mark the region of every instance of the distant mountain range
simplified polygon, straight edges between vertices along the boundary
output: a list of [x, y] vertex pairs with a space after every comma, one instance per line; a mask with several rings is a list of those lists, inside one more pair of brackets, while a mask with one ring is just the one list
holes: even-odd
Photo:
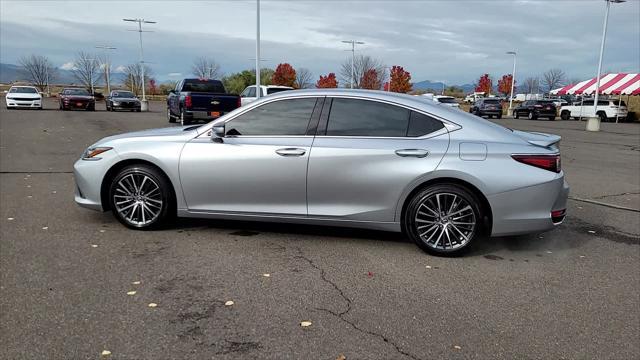
[[[6, 84], [18, 81], [27, 81], [22, 67], [17, 65], [0, 63], [0, 83]], [[55, 78], [51, 79], [51, 84], [71, 84], [78, 83], [71, 70], [58, 69]], [[413, 90], [425, 90], [430, 89], [437, 92], [441, 91], [443, 84], [442, 82], [433, 82], [429, 80], [424, 80], [413, 84]], [[445, 84], [446, 87], [455, 86], [461, 88], [466, 93], [473, 92], [475, 88], [473, 84], [456, 85], [450, 84]]]

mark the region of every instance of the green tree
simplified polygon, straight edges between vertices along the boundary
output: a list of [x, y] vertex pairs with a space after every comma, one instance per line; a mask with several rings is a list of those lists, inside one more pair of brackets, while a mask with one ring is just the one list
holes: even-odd
[[[228, 92], [232, 94], [240, 94], [246, 87], [251, 85], [255, 85], [256, 80], [255, 75], [255, 70], [243, 70], [243, 71], [225, 76], [222, 80], [225, 87]], [[261, 85], [271, 85], [271, 78], [273, 75], [273, 69], [261, 69]]]

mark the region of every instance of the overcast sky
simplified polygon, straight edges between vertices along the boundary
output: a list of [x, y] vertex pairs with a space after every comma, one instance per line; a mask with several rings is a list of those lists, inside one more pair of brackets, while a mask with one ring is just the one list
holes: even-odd
[[[340, 41], [354, 39], [367, 43], [357, 47], [357, 52], [378, 58], [388, 65], [400, 65], [412, 73], [412, 81], [431, 80], [457, 84], [472, 83], [483, 73], [488, 72], [494, 79], [512, 70], [512, 59], [505, 51], [518, 51], [517, 78], [538, 74], [551, 68], [560, 68], [571, 78], [586, 78], [595, 75], [605, 7], [604, 0], [483, 0], [365, 1], [285, 1], [261, 0], [261, 29], [263, 66], [274, 67], [281, 62], [310, 69], [315, 76], [338, 71], [341, 63], [350, 56], [349, 46]], [[144, 33], [145, 58], [160, 81], [190, 75], [191, 62], [198, 56], [213, 56], [226, 74], [253, 67], [255, 55], [255, 1], [34, 1], [0, 0], [0, 62], [14, 64], [20, 56], [32, 53], [46, 55], [59, 67], [69, 66], [78, 50], [94, 52], [94, 45], [107, 44], [118, 48], [110, 54], [114, 67], [136, 62], [138, 55], [138, 33], [126, 31], [136, 24], [122, 22], [122, 18], [143, 18], [159, 22], [146, 28], [155, 32]], [[640, 0], [630, 0], [611, 7], [603, 71], [640, 72]]]

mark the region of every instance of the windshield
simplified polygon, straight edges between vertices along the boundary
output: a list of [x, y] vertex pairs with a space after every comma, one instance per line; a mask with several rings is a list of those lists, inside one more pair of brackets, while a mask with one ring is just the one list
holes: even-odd
[[12, 87], [9, 92], [12, 93], [37, 93], [37, 91], [35, 88], [27, 87]]
[[64, 90], [63, 94], [68, 95], [75, 95], [90, 96], [90, 94], [87, 90], [83, 89], [67, 89], [65, 90]]
[[437, 100], [441, 103], [449, 103], [454, 104], [452, 103], [457, 103], [455, 99], [456, 98], [438, 98]]
[[128, 91], [117, 91], [119, 92], [114, 92], [112, 93], [112, 97], [121, 98], [134, 98], [135, 96], [132, 92]]
[[267, 88], [267, 95], [277, 93], [279, 92], [291, 90], [292, 89], [284, 88]]
[[220, 81], [208, 80], [185, 80], [185, 83], [183, 84], [182, 91], [187, 92], [193, 92], [216, 93], [226, 93], [225, 89]]

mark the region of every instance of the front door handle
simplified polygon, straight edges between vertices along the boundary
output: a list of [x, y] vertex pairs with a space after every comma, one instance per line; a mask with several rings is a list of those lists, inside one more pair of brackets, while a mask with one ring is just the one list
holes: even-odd
[[278, 155], [285, 156], [301, 156], [305, 154], [306, 150], [305, 149], [297, 148], [280, 148], [282, 149], [277, 149], [276, 152]]
[[405, 157], [416, 157], [421, 158], [426, 157], [429, 153], [429, 151], [424, 149], [399, 149], [401, 150], [396, 150], [395, 152], [398, 156]]

